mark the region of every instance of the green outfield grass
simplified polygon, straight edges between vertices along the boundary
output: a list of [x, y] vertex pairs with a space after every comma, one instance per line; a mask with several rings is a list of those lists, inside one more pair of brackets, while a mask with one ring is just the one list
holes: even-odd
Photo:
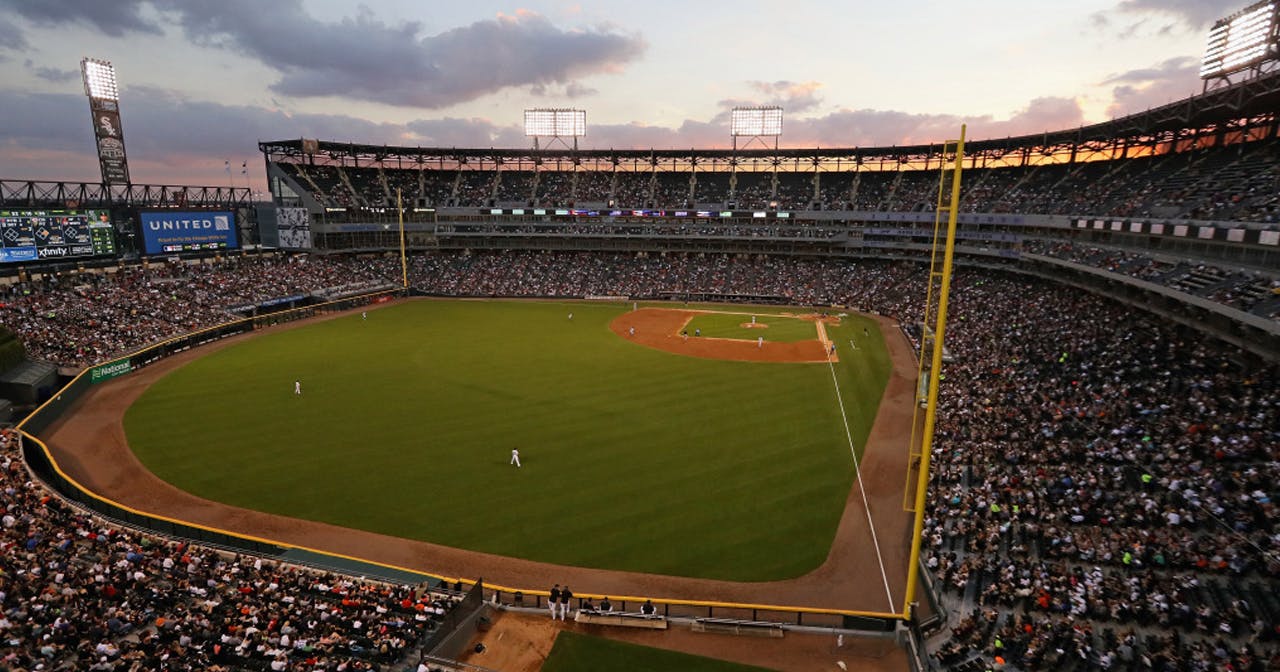
[[[613, 336], [607, 324], [630, 305], [422, 300], [370, 312], [366, 322], [357, 313], [251, 339], [196, 360], [156, 382], [125, 414], [128, 442], [145, 465], [162, 478], [196, 495], [238, 506], [464, 548], [554, 563], [743, 581], [775, 580], [803, 575], [825, 559], [854, 476], [853, 462], [827, 364], [759, 364], [687, 358], [650, 349]], [[836, 369], [854, 441], [862, 446], [890, 369], [879, 331], [853, 318], [829, 330], [842, 358]], [[509, 466], [511, 448], [519, 448], [524, 467]], [[293, 394], [293, 381], [301, 380], [303, 395]]]
[[767, 668], [745, 665], [603, 638], [563, 631], [557, 636], [551, 652], [542, 667], [542, 672], [595, 672], [601, 670], [625, 670], [629, 672], [668, 672], [674, 670], [685, 672], [767, 672]]
[[757, 323], [767, 325], [767, 328], [751, 327], [743, 327], [742, 324], [751, 322], [751, 314], [725, 313], [703, 313], [694, 317], [687, 325], [687, 332], [692, 336], [700, 328], [702, 337], [713, 338], [727, 338], [754, 341], [760, 337], [772, 342], [792, 342], [817, 339], [816, 327], [813, 322], [789, 317], [759, 313], [755, 313]]

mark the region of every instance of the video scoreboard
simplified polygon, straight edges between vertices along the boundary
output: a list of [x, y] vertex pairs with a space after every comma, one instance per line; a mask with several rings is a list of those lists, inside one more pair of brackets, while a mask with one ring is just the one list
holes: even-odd
[[66, 211], [53, 210], [0, 210], [0, 263], [32, 262], [116, 255], [115, 233], [107, 210]]

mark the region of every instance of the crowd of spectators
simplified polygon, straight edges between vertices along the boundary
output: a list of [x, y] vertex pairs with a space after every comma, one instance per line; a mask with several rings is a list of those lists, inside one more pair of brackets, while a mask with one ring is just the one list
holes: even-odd
[[1280, 274], [1230, 269], [1226, 267], [1175, 258], [1159, 258], [1149, 253], [1061, 240], [1027, 239], [1022, 244], [1022, 251], [1056, 258], [1103, 269], [1107, 271], [1126, 275], [1222, 303], [1270, 319], [1280, 318]]
[[[433, 204], [483, 208], [496, 201], [566, 206], [572, 203], [597, 203], [629, 208], [675, 208], [702, 205], [759, 208], [775, 201], [781, 209], [803, 209], [914, 212], [932, 209], [937, 200], [938, 176], [937, 170], [886, 170], [885, 166], [855, 171], [779, 172], [775, 199], [772, 174], [739, 173], [735, 188], [729, 171], [631, 171], [579, 170], [576, 185], [535, 183], [531, 171], [511, 171], [497, 181], [495, 169], [463, 170], [456, 186], [458, 171], [402, 167], [338, 168], [334, 166], [282, 164], [325, 205], [383, 204], [389, 185], [417, 187], [419, 174], [436, 186], [425, 195]], [[1117, 160], [1019, 167], [968, 168], [962, 206], [966, 212], [1088, 215], [1280, 223], [1280, 141], [1271, 140], [1239, 145]], [[818, 202], [812, 202], [815, 179], [820, 186]]]
[[[944, 371], [925, 540], [925, 561], [951, 601], [965, 612], [937, 653], [945, 665], [1006, 662], [1021, 669], [1262, 670], [1280, 663], [1280, 530], [1275, 500], [1280, 469], [1280, 373], [1227, 347], [1065, 286], [991, 271], [959, 268], [954, 275], [948, 347], [953, 360]], [[444, 295], [689, 297], [850, 306], [918, 323], [927, 272], [914, 263], [733, 255], [509, 251], [424, 254], [411, 258], [411, 282], [422, 291]], [[48, 333], [40, 311], [100, 320], [111, 328], [67, 333], [52, 352], [71, 361], [221, 318], [216, 309], [232, 302], [365, 278], [376, 280], [397, 274], [389, 259], [248, 258], [205, 267], [170, 266], [125, 272], [79, 288], [55, 280], [13, 288], [0, 316], [33, 347]], [[141, 586], [156, 595], [183, 595], [171, 571], [158, 581], [129, 579], [136, 563], [163, 569], [175, 546], [117, 532], [86, 541], [73, 511], [60, 519], [40, 507], [61, 507], [35, 485], [7, 488], [16, 558], [39, 557], [37, 582], [50, 581], [62, 566], [47, 566], [49, 554], [121, 540], [143, 558], [109, 558], [98, 571], [116, 592]], [[170, 611], [136, 613], [145, 602], [129, 599], [128, 606], [98, 601], [147, 640], [189, 646], [144, 623], [184, 621]], [[254, 633], [240, 632], [231, 650], [275, 652], [260, 615]], [[110, 615], [89, 639], [119, 659], [136, 650], [102, 634]], [[219, 560], [206, 553], [197, 570], [216, 565], [215, 577], [256, 564], [257, 560]], [[5, 575], [1, 600], [12, 629], [15, 578]], [[10, 653], [36, 663], [45, 645], [23, 640]], [[1121, 254], [1097, 261], [1121, 269], [1135, 261]], [[1047, 255], [1115, 253], [1042, 248]], [[48, 622], [31, 635], [39, 640], [60, 626]], [[174, 321], [162, 316], [179, 307], [192, 312]], [[268, 567], [270, 576], [303, 576], [295, 571]], [[140, 333], [127, 330], [138, 321], [150, 326]]]
[[545, 206], [568, 206], [576, 203], [574, 196], [574, 185], [580, 175], [570, 171], [549, 171], [539, 171], [537, 183], [537, 204]]
[[828, 240], [851, 234], [847, 227], [835, 225], [823, 225], [729, 224], [707, 223], [661, 224], [642, 224], [623, 222], [579, 223], [543, 222], [525, 224], [497, 223], [449, 223], [436, 225], [440, 234], [460, 235], [469, 234], [487, 237], [515, 236], [523, 238], [530, 235], [567, 236], [646, 237], [663, 236], [677, 238], [752, 238]]
[[436, 254], [417, 256], [409, 260], [412, 285], [432, 294], [494, 296], [622, 296], [661, 298], [677, 298], [691, 295], [753, 298], [803, 304], [834, 304], [895, 309], [912, 298], [906, 287], [916, 268], [910, 262], [885, 266], [883, 262], [864, 262], [768, 257], [742, 257], [719, 254], [708, 255], [509, 251], [500, 253]]
[[1280, 662], [1280, 605], [1275, 587], [1280, 579], [1280, 529], [1274, 499], [1280, 472], [1280, 381], [1273, 366], [1240, 367], [1230, 351], [1087, 295], [1037, 283], [1013, 288], [1008, 280], [957, 274], [948, 344], [956, 360], [945, 369], [948, 385], [942, 389], [926, 534], [927, 562], [949, 594], [974, 612], [956, 625], [939, 658], [951, 664], [979, 654], [988, 665], [998, 657], [1025, 670], [1080, 664], [1080, 669], [1263, 670]]
[[736, 182], [733, 191], [733, 202], [736, 208], [741, 209], [759, 210], [767, 208], [771, 202], [776, 202], [772, 196], [774, 185], [773, 174], [765, 172], [738, 172], [735, 178]]
[[611, 199], [614, 192], [613, 183], [618, 171], [578, 171], [577, 176], [576, 190], [572, 193], [576, 203], [605, 204]]
[[252, 256], [232, 255], [207, 263], [164, 262], [124, 268], [115, 273], [46, 274], [39, 280], [0, 286], [0, 322], [22, 338], [31, 356], [67, 366], [80, 366], [99, 362], [150, 343], [234, 319], [228, 308], [292, 296], [299, 296], [338, 285], [379, 280], [392, 275], [376, 267], [375, 262], [342, 257], [264, 255]]
[[331, 574], [253, 556], [238, 555], [117, 527], [67, 504], [30, 478], [9, 429], [0, 435], [0, 668], [17, 672], [50, 671], [137, 672], [159, 670], [229, 672], [233, 670], [319, 672], [388, 670], [408, 659], [422, 638], [456, 602], [449, 594]]
[[532, 204], [534, 186], [536, 178], [534, 173], [530, 171], [512, 170], [505, 170], [498, 173], [499, 179], [495, 195], [495, 201], [499, 204], [513, 204], [518, 207]]

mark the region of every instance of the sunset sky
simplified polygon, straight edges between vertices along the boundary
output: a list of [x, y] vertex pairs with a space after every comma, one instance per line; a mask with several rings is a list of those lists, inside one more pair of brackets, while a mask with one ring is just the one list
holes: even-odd
[[970, 124], [970, 138], [989, 138], [1069, 128], [1160, 105], [1199, 91], [1198, 63], [1210, 23], [1249, 4], [1246, 0], [1048, 0], [787, 2], [659, 0], [608, 3], [375, 0], [359, 4], [329, 0], [0, 0], [0, 178], [99, 180], [78, 60], [85, 55], [114, 62], [120, 80], [122, 121], [134, 182], [227, 185], [224, 160], [233, 163], [235, 185], [265, 189], [257, 141], [307, 137], [343, 141], [427, 146], [528, 147], [520, 122], [527, 107], [575, 107], [587, 110], [588, 131], [580, 146], [592, 148], [717, 148], [729, 144], [728, 110], [736, 105], [778, 104], [786, 108], [782, 145], [803, 147], [868, 146], [938, 141], [955, 136], [961, 122]]

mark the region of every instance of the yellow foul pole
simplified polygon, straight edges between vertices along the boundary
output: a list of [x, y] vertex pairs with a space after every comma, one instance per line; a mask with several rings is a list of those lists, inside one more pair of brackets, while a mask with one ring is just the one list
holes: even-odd
[[947, 232], [929, 378], [918, 479], [916, 490], [915, 516], [903, 614], [912, 619], [919, 578], [919, 565], [932, 443], [935, 429], [936, 407], [942, 361], [949, 294], [952, 270], [966, 126], [962, 125], [959, 139], [956, 144], [955, 157], [950, 197]]
[[397, 188], [397, 206], [400, 241], [400, 252], [402, 267], [402, 287], [408, 289], [407, 272], [407, 266], [404, 222], [401, 189]]

